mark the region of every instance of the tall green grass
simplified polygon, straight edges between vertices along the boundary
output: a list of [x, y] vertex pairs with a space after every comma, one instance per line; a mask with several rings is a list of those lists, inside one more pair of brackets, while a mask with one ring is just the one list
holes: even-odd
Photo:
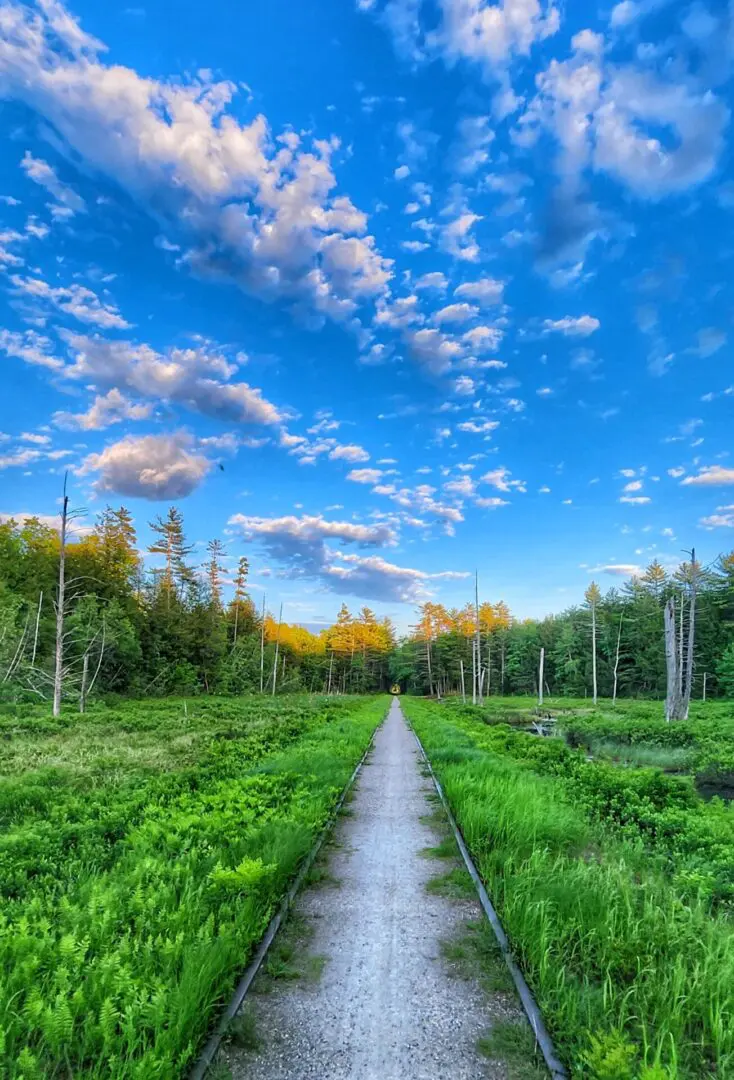
[[558, 1046], [576, 1076], [591, 1080], [698, 1080], [734, 1077], [734, 932], [729, 921], [711, 916], [708, 904], [695, 899], [684, 900], [641, 843], [624, 842], [590, 821], [582, 806], [570, 802], [561, 779], [537, 774], [498, 753], [480, 747], [436, 705], [405, 698], [403, 705], [431, 760]]
[[[111, 714], [102, 710], [87, 719], [91, 735], [101, 726], [107, 731], [107, 751], [91, 762], [78, 751], [84, 721], [68, 725], [75, 738], [56, 749], [65, 765], [50, 766], [44, 743], [65, 733], [43, 727], [16, 729], [14, 737], [23, 742], [13, 760], [27, 762], [26, 772], [0, 780], [0, 811], [5, 811], [5, 831], [0, 837], [0, 1075], [15, 1080], [79, 1077], [142, 1080], [182, 1077], [206, 1035], [217, 1007], [226, 999], [296, 871], [324, 823], [387, 707], [386, 699], [353, 699], [335, 703], [304, 698], [222, 703], [222, 711], [184, 712], [169, 703], [151, 727], [147, 706], [132, 703]], [[142, 736], [145, 742], [160, 743], [153, 766], [131, 761], [123, 745]], [[188, 723], [198, 736], [182, 760], [166, 743]], [[25, 785], [34, 797], [15, 804]]]

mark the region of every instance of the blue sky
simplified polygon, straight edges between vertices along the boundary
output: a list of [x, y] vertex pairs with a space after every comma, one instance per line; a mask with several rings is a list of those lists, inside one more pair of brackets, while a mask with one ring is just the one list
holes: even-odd
[[54, 515], [67, 468], [73, 502], [92, 516], [108, 502], [132, 509], [144, 547], [150, 520], [180, 502], [192, 541], [223, 537], [232, 560], [245, 551], [251, 559], [253, 595], [295, 622], [331, 619], [341, 601], [368, 604], [406, 628], [423, 598], [463, 604], [476, 566], [486, 599], [504, 599], [518, 617], [541, 615], [578, 600], [592, 575], [608, 588], [656, 557], [670, 566], [694, 543], [706, 562], [734, 545], [734, 463], [730, 453], [734, 392], [731, 339], [734, 184], [731, 126], [734, 8], [723, 2], [542, 3], [538, 0], [383, 0], [177, 4], [76, 3], [0, 4], [0, 304], [0, 514]]

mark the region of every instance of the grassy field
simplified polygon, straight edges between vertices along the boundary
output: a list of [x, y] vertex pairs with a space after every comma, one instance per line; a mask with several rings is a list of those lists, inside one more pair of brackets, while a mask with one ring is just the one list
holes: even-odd
[[387, 707], [387, 699], [303, 697], [129, 703], [55, 721], [33, 708], [8, 710], [0, 715], [0, 1075], [11, 1080], [42, 1080], [80, 1076], [146, 1080], [183, 1076], [297, 869], [324, 823]]
[[602, 703], [594, 710], [587, 701], [550, 701], [540, 712], [555, 718], [560, 737], [541, 738], [526, 729], [540, 714], [529, 699], [493, 699], [481, 710], [454, 701], [442, 704], [407, 698], [402, 702], [432, 761], [555, 1038], [575, 1076], [598, 1080], [694, 1080], [734, 1078], [734, 808], [726, 801], [701, 797], [702, 777], [715, 777], [719, 787], [727, 780], [734, 747], [734, 706], [730, 703], [697, 704], [687, 724], [666, 725], [659, 703]]

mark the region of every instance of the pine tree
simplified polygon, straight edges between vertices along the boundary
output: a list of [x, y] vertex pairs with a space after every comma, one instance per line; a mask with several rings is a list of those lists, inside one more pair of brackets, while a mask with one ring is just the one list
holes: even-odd
[[97, 548], [105, 579], [114, 585], [117, 593], [124, 594], [129, 592], [139, 573], [140, 561], [137, 549], [137, 537], [132, 516], [124, 506], [115, 510], [108, 505], [99, 516], [92, 536]]
[[151, 529], [160, 538], [147, 548], [150, 553], [164, 555], [166, 560], [165, 569], [162, 576], [162, 585], [169, 595], [175, 592], [177, 586], [181, 589], [192, 581], [192, 572], [186, 561], [194, 546], [186, 544], [182, 514], [172, 505], [165, 519], [158, 517], [150, 525]]
[[209, 589], [211, 606], [217, 610], [222, 610], [222, 574], [223, 568], [222, 561], [225, 551], [223, 543], [218, 539], [210, 540], [207, 546], [209, 557], [205, 565]]
[[241, 608], [247, 608], [250, 615], [250, 608], [254, 616], [254, 611], [252, 603], [246, 591], [246, 587], [249, 570], [249, 561], [246, 556], [241, 556], [239, 560], [237, 573], [235, 579], [235, 590], [232, 605], [234, 613], [233, 645], [236, 644], [240, 617]]

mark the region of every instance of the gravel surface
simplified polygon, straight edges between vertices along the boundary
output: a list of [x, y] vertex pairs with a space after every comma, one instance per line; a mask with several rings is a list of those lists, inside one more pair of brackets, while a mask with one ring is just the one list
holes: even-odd
[[426, 797], [435, 789], [421, 773], [415, 741], [395, 699], [359, 777], [348, 815], [337, 826], [337, 846], [329, 861], [329, 870], [339, 885], [309, 889], [300, 896], [297, 911], [309, 921], [313, 934], [306, 948], [312, 956], [327, 958], [318, 980], [271, 981], [271, 993], [252, 993], [247, 1004], [262, 1044], [257, 1050], [226, 1049], [225, 1058], [235, 1080], [476, 1080], [509, 1076], [502, 1064], [485, 1060], [475, 1049], [477, 1039], [489, 1031], [494, 1020], [519, 1020], [521, 1013], [506, 993], [488, 997], [474, 981], [453, 977], [442, 957], [441, 941], [459, 935], [466, 920], [481, 918], [479, 903], [426, 892], [430, 878], [447, 870], [445, 862], [420, 856], [421, 850], [437, 843], [436, 831], [424, 821], [436, 808]]

